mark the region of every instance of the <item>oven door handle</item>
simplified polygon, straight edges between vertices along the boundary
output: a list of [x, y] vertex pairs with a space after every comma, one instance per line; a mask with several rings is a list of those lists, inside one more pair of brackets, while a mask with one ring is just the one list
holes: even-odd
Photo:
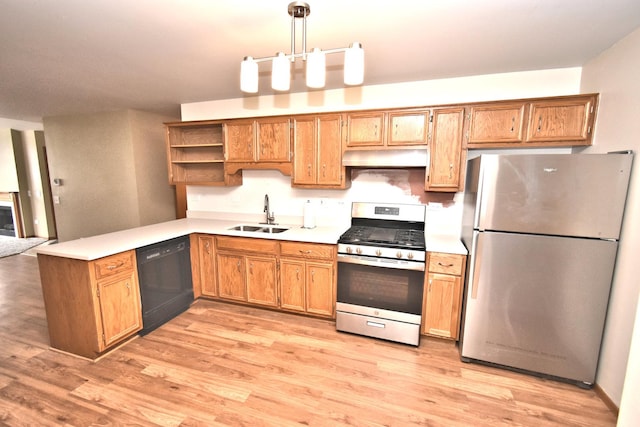
[[425, 271], [425, 264], [419, 262], [395, 260], [384, 258], [377, 259], [379, 258], [372, 259], [367, 257], [354, 255], [337, 254], [338, 262], [379, 267], [418, 271]]

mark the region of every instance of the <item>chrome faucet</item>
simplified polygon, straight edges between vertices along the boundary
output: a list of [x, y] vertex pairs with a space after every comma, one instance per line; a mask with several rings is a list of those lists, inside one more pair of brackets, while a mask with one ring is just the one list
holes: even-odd
[[268, 194], [265, 194], [264, 201], [264, 210], [263, 210], [266, 214], [266, 224], [275, 224], [275, 218], [274, 213], [270, 211], [270, 207]]

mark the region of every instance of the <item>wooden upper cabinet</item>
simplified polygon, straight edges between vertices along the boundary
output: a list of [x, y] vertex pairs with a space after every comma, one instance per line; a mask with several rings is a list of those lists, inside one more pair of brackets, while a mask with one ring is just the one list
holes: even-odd
[[265, 118], [246, 120], [233, 120], [225, 123], [225, 161], [230, 162], [289, 162], [291, 157], [290, 124], [290, 118], [275, 117], [277, 118]]
[[254, 161], [255, 157], [255, 120], [235, 120], [231, 122], [225, 123], [224, 127], [225, 131], [225, 160], [230, 162], [237, 161], [247, 162]]
[[522, 142], [523, 136], [525, 103], [521, 102], [504, 104], [471, 106], [469, 116], [470, 122], [468, 144], [498, 143], [503, 142], [509, 143], [518, 142]]
[[384, 139], [385, 131], [384, 127], [385, 119], [385, 114], [381, 112], [368, 113], [349, 113], [347, 116], [347, 147], [382, 147], [384, 144]]
[[240, 185], [242, 181], [242, 174], [227, 174], [224, 169], [223, 126], [220, 122], [210, 121], [202, 121], [200, 122], [179, 122], [166, 124], [166, 136], [169, 179], [170, 184], [236, 185]]
[[392, 112], [388, 114], [388, 119], [389, 123], [387, 145], [426, 145], [428, 136], [429, 114], [428, 110], [420, 112]]
[[346, 148], [368, 147], [393, 147], [419, 145], [427, 145], [429, 110], [394, 110], [387, 112], [360, 112], [347, 114], [347, 133]]
[[305, 116], [294, 119], [294, 156], [292, 185], [297, 186], [307, 186], [331, 188], [342, 188], [346, 187], [345, 169], [342, 165], [342, 116], [338, 114], [330, 114], [318, 116]]
[[590, 144], [595, 106], [595, 97], [576, 97], [568, 99], [562, 99], [537, 101], [530, 103], [529, 123], [526, 142], [565, 142], [569, 141], [582, 142], [586, 145]]
[[260, 119], [256, 121], [257, 144], [256, 161], [263, 162], [289, 162], [291, 158], [290, 123], [290, 118], [269, 118], [265, 119]]
[[433, 115], [432, 135], [430, 145], [430, 162], [426, 177], [425, 191], [432, 191], [453, 192], [461, 190], [463, 186], [463, 164], [466, 159], [465, 151], [462, 147], [463, 139], [464, 107], [451, 108], [435, 109]]

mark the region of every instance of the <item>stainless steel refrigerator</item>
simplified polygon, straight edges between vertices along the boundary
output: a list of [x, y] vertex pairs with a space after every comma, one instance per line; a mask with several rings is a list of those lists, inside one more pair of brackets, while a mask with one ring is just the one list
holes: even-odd
[[462, 239], [470, 253], [465, 293], [460, 353], [463, 361], [480, 361], [570, 381], [587, 388], [594, 383], [613, 274], [633, 155], [619, 154], [565, 154], [483, 155], [469, 161], [464, 206]]

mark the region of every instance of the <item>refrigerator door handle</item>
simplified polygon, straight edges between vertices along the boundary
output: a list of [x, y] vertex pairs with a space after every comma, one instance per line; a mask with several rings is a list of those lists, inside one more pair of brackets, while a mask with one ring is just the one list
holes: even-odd
[[473, 252], [474, 256], [471, 262], [471, 269], [472, 267], [471, 275], [472, 279], [471, 284], [470, 295], [471, 299], [477, 299], [478, 292], [480, 271], [479, 270], [480, 265], [482, 265], [483, 247], [483, 237], [482, 233], [477, 233], [475, 239]]

